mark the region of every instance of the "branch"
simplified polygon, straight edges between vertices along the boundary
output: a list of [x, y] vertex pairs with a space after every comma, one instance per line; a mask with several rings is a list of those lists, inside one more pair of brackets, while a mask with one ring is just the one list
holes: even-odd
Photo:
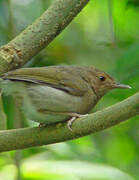
[[7, 117], [4, 111], [3, 102], [2, 98], [2, 94], [0, 92], [0, 130], [6, 130], [7, 128]]
[[30, 147], [44, 145], [56, 143], [77, 138], [97, 132], [115, 125], [130, 118], [134, 116], [139, 115], [139, 92], [134, 95], [121, 102], [111, 106], [105, 109], [89, 115], [78, 119], [74, 122], [72, 127], [73, 131], [70, 131], [67, 127], [67, 122], [66, 122], [59, 124], [52, 125], [45, 127], [41, 127], [27, 128], [10, 130], [0, 131], [0, 152], [8, 151], [12, 150], [28, 148]]
[[22, 66], [29, 60], [45, 47], [63, 30], [73, 19], [82, 9], [88, 2], [90, 0], [55, 0], [51, 6], [44, 12], [42, 16], [37, 19], [33, 24], [29, 26], [21, 33], [14, 39], [11, 41], [6, 45], [0, 48], [0, 74], [1, 74], [8, 71], [12, 69], [15, 69]]

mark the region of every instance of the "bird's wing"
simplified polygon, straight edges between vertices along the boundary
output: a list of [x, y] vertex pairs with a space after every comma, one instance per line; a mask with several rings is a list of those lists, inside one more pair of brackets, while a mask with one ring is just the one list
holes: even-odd
[[76, 68], [62, 67], [58, 67], [55, 66], [51, 67], [33, 68], [23, 68], [12, 71], [9, 72], [4, 74], [2, 77], [4, 79], [18, 81], [30, 82], [31, 83], [43, 84], [54, 88], [59, 89], [73, 95], [78, 96], [83, 96], [86, 91], [88, 90], [88, 86], [86, 83], [77, 72], [77, 70]]

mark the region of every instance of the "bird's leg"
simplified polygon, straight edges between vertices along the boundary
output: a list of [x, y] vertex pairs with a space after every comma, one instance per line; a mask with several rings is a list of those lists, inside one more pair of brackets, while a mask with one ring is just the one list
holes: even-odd
[[72, 126], [73, 122], [78, 118], [76, 117], [72, 117], [69, 121], [68, 119], [67, 126], [70, 131], [72, 131]]
[[84, 117], [88, 115], [89, 114], [80, 115], [82, 114], [74, 113], [69, 113], [70, 117], [71, 116], [73, 117], [68, 121], [67, 125], [68, 129], [72, 131], [72, 125], [74, 121], [78, 118]]

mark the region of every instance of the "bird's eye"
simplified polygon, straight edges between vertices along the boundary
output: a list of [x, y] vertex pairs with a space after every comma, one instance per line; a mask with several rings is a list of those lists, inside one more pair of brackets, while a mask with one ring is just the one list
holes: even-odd
[[101, 81], [105, 81], [106, 78], [104, 76], [100, 76], [99, 78]]

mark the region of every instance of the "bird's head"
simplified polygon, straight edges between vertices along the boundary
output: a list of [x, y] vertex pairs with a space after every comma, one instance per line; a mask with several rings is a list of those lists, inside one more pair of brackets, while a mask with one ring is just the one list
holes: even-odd
[[121, 84], [116, 82], [110, 75], [105, 72], [92, 67], [90, 69], [91, 71], [90, 72], [92, 75], [92, 79], [90, 75], [90, 77], [92, 89], [93, 89], [98, 97], [101, 97], [109, 91], [116, 88], [126, 89], [130, 89], [131, 87], [128, 85]]

